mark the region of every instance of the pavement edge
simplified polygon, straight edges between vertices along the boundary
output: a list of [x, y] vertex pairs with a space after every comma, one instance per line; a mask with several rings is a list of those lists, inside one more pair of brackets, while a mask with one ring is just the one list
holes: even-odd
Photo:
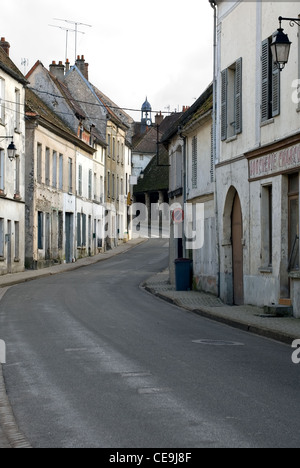
[[151, 294], [164, 301], [172, 304], [185, 310], [189, 312], [200, 316], [241, 330], [250, 333], [270, 339], [280, 342], [284, 344], [290, 345], [297, 337], [296, 335], [290, 335], [276, 330], [272, 330], [263, 328], [240, 321], [237, 321], [230, 318], [226, 318], [218, 315], [206, 310], [202, 309], [193, 309], [186, 307], [181, 303], [175, 299], [166, 296], [161, 293], [157, 292], [155, 289], [148, 286], [147, 281], [142, 284], [142, 288]]
[[0, 426], [8, 443], [11, 448], [19, 449], [23, 448], [32, 448], [30, 444], [23, 434], [20, 431], [16, 422], [6, 391], [5, 383], [3, 373], [2, 365], [0, 363]]

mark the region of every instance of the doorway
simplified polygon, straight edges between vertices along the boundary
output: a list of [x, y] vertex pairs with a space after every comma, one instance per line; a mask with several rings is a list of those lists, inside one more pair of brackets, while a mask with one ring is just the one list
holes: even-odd
[[231, 223], [232, 221], [232, 256], [233, 278], [233, 303], [236, 305], [244, 305], [244, 295], [243, 272], [243, 228], [242, 213], [240, 199], [237, 193], [236, 193], [233, 204]]
[[65, 253], [66, 263], [72, 263], [73, 259], [73, 214], [71, 213], [66, 213], [65, 218], [65, 226], [66, 230], [65, 231], [66, 238], [65, 243]]
[[6, 237], [7, 243], [7, 268], [8, 274], [11, 274], [12, 272], [12, 238], [11, 240], [12, 234], [12, 229], [11, 220], [8, 220], [7, 223], [7, 239]]

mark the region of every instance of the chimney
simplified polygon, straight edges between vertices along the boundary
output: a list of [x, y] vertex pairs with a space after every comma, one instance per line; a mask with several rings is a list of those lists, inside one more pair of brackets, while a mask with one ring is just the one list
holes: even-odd
[[6, 41], [4, 37], [2, 37], [1, 40], [0, 45], [4, 51], [5, 51], [8, 56], [9, 56], [9, 54], [10, 44]]
[[156, 125], [159, 125], [157, 126], [161, 125], [162, 121], [163, 123], [164, 117], [161, 112], [155, 116], [155, 121]]
[[54, 75], [57, 79], [62, 80], [63, 80], [64, 76], [65, 68], [62, 61], [60, 61], [57, 65], [55, 61], [53, 61], [49, 68], [50, 73]]
[[69, 72], [70, 68], [70, 63], [69, 59], [66, 59], [65, 68], [65, 73], [67, 74]]
[[80, 71], [87, 80], [89, 80], [89, 75], [88, 71], [89, 67], [89, 64], [85, 63], [85, 59], [84, 55], [80, 56], [82, 57], [78, 56], [76, 61], [76, 65]]

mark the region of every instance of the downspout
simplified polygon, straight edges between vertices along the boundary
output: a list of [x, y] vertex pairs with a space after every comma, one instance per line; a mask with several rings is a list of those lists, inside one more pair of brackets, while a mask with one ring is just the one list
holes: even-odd
[[[214, 22], [213, 55], [213, 157], [215, 166], [219, 161], [219, 157], [217, 154], [217, 0], [209, 0], [210, 4], [214, 11]], [[218, 280], [218, 297], [220, 297], [221, 288], [220, 287], [220, 248], [219, 227], [218, 218], [219, 220], [218, 203], [217, 181], [216, 174], [216, 169], [214, 174], [215, 194], [215, 211], [216, 233], [216, 240]]]
[[[179, 137], [183, 140], [183, 161], [182, 165], [183, 171], [183, 210], [185, 214], [185, 210], [187, 201], [187, 160], [186, 143], [187, 137], [183, 135], [182, 130], [182, 126], [178, 127], [178, 133]], [[186, 258], [186, 244], [185, 225], [183, 221], [182, 233], [183, 251], [183, 258]]]

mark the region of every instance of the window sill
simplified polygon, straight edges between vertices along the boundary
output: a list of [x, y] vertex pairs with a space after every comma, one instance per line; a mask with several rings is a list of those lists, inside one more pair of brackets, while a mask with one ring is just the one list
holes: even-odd
[[14, 263], [20, 263], [20, 258], [14, 258]]
[[1, 256], [0, 257], [0, 262], [5, 262], [5, 257]]
[[288, 277], [289, 275], [289, 278], [296, 280], [300, 280], [300, 271], [290, 271]]
[[226, 140], [226, 144], [228, 144], [232, 142], [237, 140], [238, 136], [237, 138], [237, 135], [235, 135], [231, 137]]
[[261, 128], [269, 125], [274, 123], [275, 121], [275, 119], [273, 118], [270, 119], [263, 122], [261, 122]]
[[273, 272], [273, 267], [262, 267], [260, 268], [259, 269], [259, 273], [264, 274], [272, 274]]

